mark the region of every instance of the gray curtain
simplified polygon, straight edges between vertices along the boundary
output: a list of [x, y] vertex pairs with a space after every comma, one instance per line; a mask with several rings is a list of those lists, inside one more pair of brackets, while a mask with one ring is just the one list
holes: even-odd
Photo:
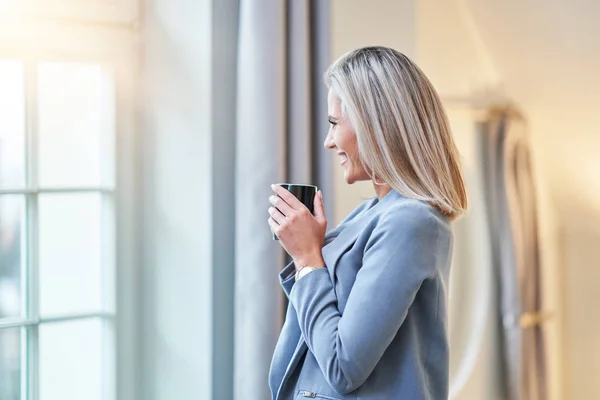
[[285, 305], [283, 293], [278, 283], [277, 275], [285, 263], [285, 256], [279, 244], [273, 241], [267, 223], [268, 197], [271, 193], [270, 184], [280, 182], [310, 183], [318, 185], [323, 190], [326, 210], [331, 216], [331, 165], [322, 145], [327, 129], [326, 91], [321, 78], [330, 61], [328, 42], [329, 1], [241, 0], [240, 7], [237, 84], [236, 175], [234, 184], [236, 192], [235, 274], [234, 399], [266, 399], [270, 397], [267, 381], [271, 357], [282, 325]]
[[544, 316], [541, 299], [542, 295], [536, 196], [525, 121], [514, 109], [491, 110], [489, 117], [482, 127], [481, 144], [486, 180], [486, 189], [494, 266], [497, 278], [502, 329], [503, 376], [506, 399], [538, 400], [547, 398], [546, 372], [543, 327]]

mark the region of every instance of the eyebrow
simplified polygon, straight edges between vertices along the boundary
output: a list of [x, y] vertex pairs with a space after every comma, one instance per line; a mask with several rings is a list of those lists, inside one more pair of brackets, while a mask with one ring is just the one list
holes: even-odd
[[339, 118], [334, 117], [330, 115], [328, 115], [328, 119], [331, 120], [337, 121]]

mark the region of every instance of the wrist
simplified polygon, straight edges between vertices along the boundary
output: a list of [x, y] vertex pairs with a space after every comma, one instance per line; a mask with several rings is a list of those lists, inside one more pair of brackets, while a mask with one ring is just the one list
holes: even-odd
[[294, 260], [295, 268], [297, 272], [305, 266], [311, 266], [317, 268], [325, 268], [325, 263], [321, 254], [320, 253], [316, 254], [310, 256], [297, 259]]

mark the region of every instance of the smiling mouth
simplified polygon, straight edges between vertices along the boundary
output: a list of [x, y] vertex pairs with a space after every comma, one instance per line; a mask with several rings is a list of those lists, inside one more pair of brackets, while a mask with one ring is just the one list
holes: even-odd
[[342, 166], [345, 162], [346, 164], [347, 159], [347, 155], [344, 153], [339, 153], [340, 159], [340, 163]]

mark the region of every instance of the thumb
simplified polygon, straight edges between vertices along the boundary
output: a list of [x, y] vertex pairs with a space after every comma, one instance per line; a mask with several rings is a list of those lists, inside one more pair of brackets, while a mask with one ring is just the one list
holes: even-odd
[[322, 223], [326, 223], [326, 220], [324, 207], [322, 197], [322, 192], [319, 190], [316, 195], [314, 199], [314, 215], [318, 222]]

